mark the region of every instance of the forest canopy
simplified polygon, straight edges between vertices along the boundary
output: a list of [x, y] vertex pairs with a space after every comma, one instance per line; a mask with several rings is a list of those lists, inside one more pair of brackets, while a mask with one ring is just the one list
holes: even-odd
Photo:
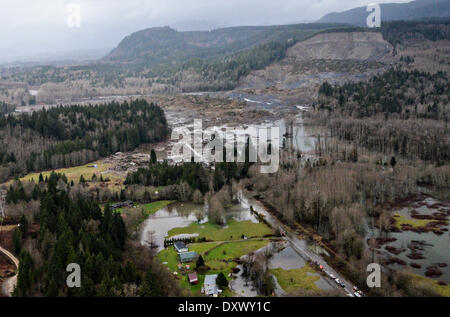
[[112, 102], [106, 105], [70, 106], [60, 106], [45, 110], [22, 114], [17, 116], [11, 115], [0, 118], [0, 160], [2, 164], [0, 168], [0, 180], [4, 180], [11, 176], [36, 171], [81, 165], [116, 152], [133, 150], [141, 144], [161, 141], [167, 137], [169, 130], [163, 110], [158, 106], [142, 99], [129, 102]]

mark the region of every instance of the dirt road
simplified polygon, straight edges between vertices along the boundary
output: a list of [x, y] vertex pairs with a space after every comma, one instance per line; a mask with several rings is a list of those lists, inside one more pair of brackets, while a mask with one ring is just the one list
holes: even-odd
[[[16, 275], [6, 279], [3, 281], [1, 291], [5, 296], [11, 297], [13, 293], [17, 283], [17, 273]], [[5, 256], [13, 262], [17, 270], [18, 270], [19, 266], [19, 261], [12, 253], [5, 249], [0, 246], [0, 253], [4, 254]]]

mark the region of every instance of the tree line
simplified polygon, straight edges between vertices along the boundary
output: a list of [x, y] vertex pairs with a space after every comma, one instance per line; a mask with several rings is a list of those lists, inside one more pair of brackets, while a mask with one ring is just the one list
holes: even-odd
[[145, 100], [136, 100], [129, 102], [112, 102], [105, 105], [73, 106], [60, 106], [45, 110], [13, 116], [0, 117], [0, 142], [1, 146], [0, 157], [3, 164], [0, 168], [0, 179], [4, 180], [12, 175], [25, 174], [32, 171], [36, 171], [81, 165], [116, 152], [133, 150], [141, 144], [161, 141], [167, 137], [169, 130], [163, 110], [158, 106]]
[[[164, 267], [159, 263], [150, 250], [130, 245], [125, 226], [120, 213], [112, 212], [107, 204], [103, 211], [95, 201], [81, 197], [71, 198], [69, 194], [70, 187], [64, 175], [53, 173], [47, 178], [36, 185], [32, 196], [26, 196], [21, 186], [11, 187], [8, 191], [8, 197], [16, 197], [15, 201], [36, 199], [40, 204], [39, 212], [34, 221], [29, 222], [24, 214], [20, 222], [21, 224], [14, 234], [15, 253], [19, 255], [20, 264], [17, 287], [14, 296], [81, 296], [85, 297], [96, 296], [104, 297], [117, 296], [179, 296], [181, 292], [176, 283]], [[71, 263], [78, 263], [82, 269], [81, 288], [69, 288], [66, 284], [66, 266]], [[37, 228], [38, 236], [33, 235], [30, 229], [31, 225]]]

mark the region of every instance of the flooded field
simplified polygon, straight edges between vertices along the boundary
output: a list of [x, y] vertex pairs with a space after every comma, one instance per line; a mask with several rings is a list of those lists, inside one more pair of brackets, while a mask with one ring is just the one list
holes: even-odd
[[[164, 249], [164, 240], [169, 236], [169, 232], [175, 228], [184, 228], [196, 223], [201, 225], [206, 225], [208, 221], [207, 212], [207, 206], [177, 202], [161, 209], [147, 219], [142, 225], [141, 238], [141, 243], [144, 244], [152, 243], [157, 245], [156, 251], [159, 252]], [[273, 256], [270, 257], [268, 265], [270, 269], [281, 269], [284, 271], [306, 268], [311, 271], [306, 272], [306, 276], [310, 277], [314, 277], [314, 283], [317, 288], [323, 290], [328, 290], [333, 289], [329, 282], [309, 267], [308, 263], [285, 241], [280, 242], [273, 242], [255, 252], [264, 252], [269, 248], [274, 251]], [[241, 191], [238, 196], [239, 203], [234, 205], [226, 210], [226, 221], [249, 221], [252, 223], [259, 223], [257, 215], [251, 211], [252, 209], [267, 219], [270, 215], [263, 206], [253, 199], [246, 197]], [[247, 281], [242, 275], [242, 265], [237, 265], [239, 271], [230, 283], [230, 287], [237, 296], [253, 297], [258, 295], [251, 282]], [[286, 293], [277, 282], [274, 276], [276, 288], [275, 292], [279, 297]], [[188, 234], [173, 235], [170, 237], [198, 237], [197, 232]], [[309, 248], [306, 241], [301, 240], [305, 248]]]
[[[326, 134], [326, 128], [320, 127], [305, 125], [302, 116], [303, 108], [297, 108], [297, 114], [290, 119], [280, 119], [272, 121], [268, 120], [259, 124], [252, 124], [241, 126], [226, 125], [203, 128], [200, 142], [203, 142], [203, 151], [205, 151], [205, 145], [211, 141], [214, 135], [223, 139], [225, 144], [236, 141], [236, 148], [240, 154], [240, 149], [244, 148], [247, 137], [251, 131], [255, 131], [259, 134], [263, 129], [268, 131], [268, 139], [271, 144], [277, 144], [281, 148], [291, 149], [299, 152], [306, 158], [315, 158], [316, 146], [321, 137], [323, 139]], [[172, 126], [178, 135], [189, 135], [193, 141], [194, 129], [194, 122], [187, 122], [178, 120], [172, 122]], [[183, 144], [182, 141], [177, 140], [168, 144], [165, 157], [171, 161], [178, 163], [183, 161], [183, 156], [181, 152], [172, 151], [176, 143]], [[202, 158], [203, 153], [196, 148], [193, 144], [188, 144], [188, 146], [196, 158]], [[235, 135], [231, 135], [227, 134], [227, 129], [234, 128]], [[274, 127], [278, 132], [278, 136], [272, 135]]]
[[[377, 248], [377, 251], [389, 268], [399, 270], [406, 271], [428, 277], [449, 284], [450, 280], [450, 237], [449, 233], [450, 227], [448, 219], [450, 214], [450, 206], [435, 199], [430, 197], [422, 197], [411, 202], [405, 203], [409, 206], [401, 206], [392, 211], [396, 222], [388, 237], [391, 241]], [[377, 237], [379, 234], [378, 230], [373, 229], [369, 232], [371, 237]], [[446, 220], [435, 220], [435, 217]]]
[[148, 244], [150, 240], [156, 246], [158, 252], [164, 249], [164, 241], [167, 236], [169, 231], [174, 228], [185, 227], [189, 226], [191, 223], [199, 221], [202, 222], [206, 222], [207, 220], [206, 214], [202, 205], [197, 205], [190, 203], [174, 203], [161, 209], [147, 219], [142, 225], [141, 238], [141, 244]]

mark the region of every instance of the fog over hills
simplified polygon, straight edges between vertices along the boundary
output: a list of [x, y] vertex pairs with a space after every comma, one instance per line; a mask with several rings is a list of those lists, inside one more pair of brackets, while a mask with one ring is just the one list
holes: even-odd
[[[168, 26], [178, 31], [207, 31], [220, 28], [236, 26], [258, 26], [294, 24], [306, 21], [315, 21], [328, 12], [337, 12], [368, 4], [373, 0], [325, 0], [312, 2], [305, 0], [235, 0], [221, 1], [199, 0], [186, 1], [180, 0], [165, 1], [155, 0], [78, 0], [74, 1], [48, 0], [33, 1], [25, 0], [15, 0], [13, 1], [3, 1], [0, 13], [0, 62], [21, 60], [26, 61], [42, 61], [52, 57], [59, 59], [76, 58], [79, 54], [59, 56], [61, 52], [113, 48], [126, 36], [134, 32], [148, 28]], [[66, 5], [71, 2], [79, 3], [81, 10], [81, 24], [79, 28], [70, 28], [67, 24], [69, 13]], [[407, 2], [411, 0], [399, 0], [396, 2]], [[381, 0], [381, 2], [389, 2], [393, 0]]]

